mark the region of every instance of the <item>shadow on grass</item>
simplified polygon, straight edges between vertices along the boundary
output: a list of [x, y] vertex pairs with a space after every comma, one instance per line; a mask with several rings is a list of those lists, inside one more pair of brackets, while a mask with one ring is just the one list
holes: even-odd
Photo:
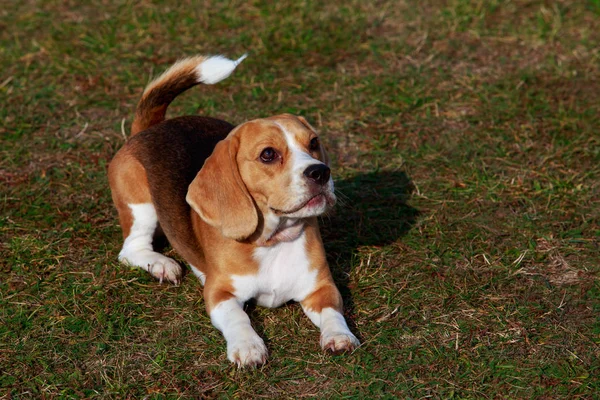
[[336, 193], [338, 197], [338, 204], [332, 214], [321, 221], [321, 231], [327, 255], [334, 278], [343, 297], [348, 314], [353, 314], [353, 303], [348, 283], [348, 278], [356, 251], [363, 246], [385, 246], [393, 243], [408, 233], [421, 213], [407, 203], [414, 189], [412, 182], [404, 171], [382, 171], [367, 174], [360, 174], [344, 180], [336, 180]]

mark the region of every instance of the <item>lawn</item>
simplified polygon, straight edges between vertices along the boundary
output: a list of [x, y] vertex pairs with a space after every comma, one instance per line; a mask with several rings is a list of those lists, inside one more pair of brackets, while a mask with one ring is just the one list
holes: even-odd
[[[565, 1], [407, 1], [140, 1], [30, 1], [5, 2], [0, 14], [0, 398], [217, 398], [595, 398], [600, 392], [600, 4], [599, 0]], [[137, 100], [147, 81], [183, 55], [220, 53], [233, 58], [250, 54], [230, 78], [217, 85], [194, 88], [173, 103], [168, 115], [201, 114], [236, 122], [287, 112], [303, 115], [316, 127], [329, 150], [340, 200], [333, 213], [320, 221], [332, 272], [344, 297], [349, 325], [364, 344], [351, 354], [332, 356], [321, 352], [318, 333], [296, 303], [277, 309], [249, 308], [251, 320], [270, 351], [269, 363], [256, 370], [237, 370], [226, 358], [224, 341], [205, 313], [200, 283], [189, 273], [179, 287], [158, 283], [145, 272], [116, 262], [122, 240], [107, 181], [106, 167], [127, 136]]]

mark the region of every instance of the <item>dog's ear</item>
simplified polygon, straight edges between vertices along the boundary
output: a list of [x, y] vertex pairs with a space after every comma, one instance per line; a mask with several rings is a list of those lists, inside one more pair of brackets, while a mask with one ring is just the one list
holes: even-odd
[[[322, 161], [327, 165], [330, 165], [330, 160], [324, 146], [321, 143], [320, 149]], [[316, 133], [316, 131], [308, 121], [302, 116], [297, 116], [298, 120], [309, 129]]]
[[235, 136], [230, 136], [217, 144], [211, 156], [207, 158], [203, 166], [189, 186], [186, 198], [187, 203], [193, 208], [206, 223], [220, 230], [224, 236], [237, 240], [247, 239], [256, 230], [258, 223], [258, 216], [256, 207], [241, 177], [236, 159], [239, 146], [239, 139]]

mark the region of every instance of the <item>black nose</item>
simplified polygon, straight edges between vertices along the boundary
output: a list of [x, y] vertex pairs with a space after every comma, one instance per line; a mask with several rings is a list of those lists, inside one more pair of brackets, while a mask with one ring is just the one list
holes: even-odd
[[324, 185], [328, 182], [330, 175], [330, 168], [323, 164], [313, 164], [306, 168], [303, 173], [308, 179], [320, 185]]

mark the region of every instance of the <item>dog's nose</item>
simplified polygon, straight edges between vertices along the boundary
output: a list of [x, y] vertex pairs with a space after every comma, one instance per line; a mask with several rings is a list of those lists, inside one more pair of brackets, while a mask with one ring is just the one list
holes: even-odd
[[328, 182], [330, 175], [330, 168], [324, 164], [313, 164], [306, 168], [303, 173], [308, 179], [320, 185], [324, 185]]

